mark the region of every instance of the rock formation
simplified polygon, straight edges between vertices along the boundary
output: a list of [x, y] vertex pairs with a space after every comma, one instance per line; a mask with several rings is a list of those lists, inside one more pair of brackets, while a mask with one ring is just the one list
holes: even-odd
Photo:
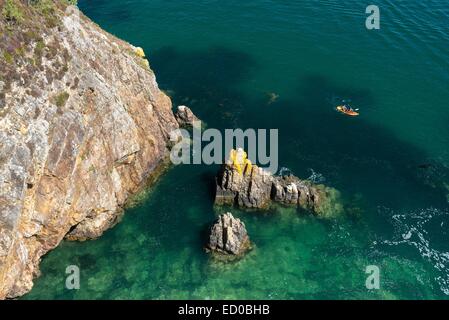
[[221, 254], [219, 255], [241, 256], [251, 248], [250, 242], [244, 223], [238, 219], [234, 218], [232, 214], [228, 212], [225, 214], [221, 214], [216, 222], [212, 227], [207, 248], [210, 252]]
[[194, 114], [191, 110], [191, 109], [183, 105], [180, 106], [179, 105], [175, 114], [175, 117], [178, 123], [181, 127], [192, 127], [194, 122], [200, 121], [199, 120]]
[[41, 1], [30, 1], [9, 0], [0, 2], [2, 17], [0, 21], [0, 261], [0, 298], [21, 296], [32, 288], [33, 278], [39, 274], [38, 266], [42, 255], [57, 246], [64, 237], [74, 241], [96, 238], [116, 223], [129, 196], [136, 192], [151, 175], [157, 174], [168, 154], [167, 144], [170, 132], [179, 127], [173, 113], [170, 99], [160, 91], [147, 61], [129, 44], [103, 31], [74, 7], [67, 7], [66, 1], [46, 0], [44, 9]]
[[286, 176], [276, 176], [251, 163], [246, 157], [246, 153], [241, 149], [236, 150], [232, 150], [228, 161], [223, 166], [216, 179], [216, 192], [215, 203], [219, 205], [235, 205], [245, 208], [251, 208], [264, 209], [269, 207], [273, 202], [288, 205], [294, 205], [319, 215], [328, 215], [337, 213], [342, 210], [341, 206], [338, 200], [339, 194], [337, 190], [321, 185], [315, 185], [308, 181], [300, 179], [292, 175]]

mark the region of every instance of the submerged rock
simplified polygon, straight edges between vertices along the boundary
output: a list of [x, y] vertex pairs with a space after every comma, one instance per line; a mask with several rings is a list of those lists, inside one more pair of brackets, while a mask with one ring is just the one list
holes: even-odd
[[230, 212], [220, 215], [218, 219], [211, 229], [211, 232], [207, 246], [207, 250], [211, 252], [226, 256], [241, 256], [251, 248], [250, 242], [245, 225], [240, 219], [234, 218]]
[[194, 122], [200, 121], [199, 120], [194, 114], [188, 106], [181, 105], [180, 107], [179, 105], [175, 114], [175, 117], [180, 127], [192, 127]]
[[300, 179], [292, 175], [284, 176], [276, 176], [255, 165], [246, 159], [246, 153], [241, 149], [236, 150], [232, 150], [228, 162], [224, 164], [216, 179], [216, 192], [215, 203], [219, 205], [236, 205], [240, 207], [247, 208], [264, 209], [269, 207], [273, 202], [286, 205], [295, 205], [300, 208], [307, 210], [319, 215], [329, 215], [341, 212], [342, 208], [338, 200], [339, 196], [339, 192], [335, 189], [321, 185], [316, 185], [309, 181]]

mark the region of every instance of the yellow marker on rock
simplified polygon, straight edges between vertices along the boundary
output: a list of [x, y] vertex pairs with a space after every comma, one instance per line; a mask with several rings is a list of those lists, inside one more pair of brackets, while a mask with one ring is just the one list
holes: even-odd
[[248, 159], [246, 159], [245, 166], [245, 174], [251, 174], [252, 166], [252, 162]]
[[135, 54], [142, 58], [145, 58], [145, 54], [143, 49], [140, 47], [136, 47], [134, 50]]
[[241, 176], [242, 175], [244, 171], [246, 175], [250, 173], [252, 168], [252, 164], [250, 160], [248, 159], [247, 158], [247, 153], [240, 148], [237, 150], [232, 149], [230, 152], [230, 158], [229, 158], [233, 166], [238, 172]]

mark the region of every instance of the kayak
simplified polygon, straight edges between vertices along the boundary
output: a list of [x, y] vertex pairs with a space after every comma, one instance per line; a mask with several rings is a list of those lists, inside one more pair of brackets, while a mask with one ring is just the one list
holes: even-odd
[[336, 110], [347, 115], [352, 116], [358, 116], [359, 114], [359, 113], [353, 110], [346, 111], [344, 107], [342, 106], [338, 106], [337, 105]]

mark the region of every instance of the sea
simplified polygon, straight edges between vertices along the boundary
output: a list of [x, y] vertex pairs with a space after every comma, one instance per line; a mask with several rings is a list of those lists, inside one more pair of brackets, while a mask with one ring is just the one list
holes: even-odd
[[[42, 258], [41, 275], [35, 281], [34, 289], [22, 299], [447, 299], [449, 295], [449, 4], [446, 0], [377, 0], [379, 29], [369, 28], [372, 14], [366, 1], [348, 0], [315, 1], [311, 0], [168, 0], [79, 0], [78, 5], [82, 12], [110, 33], [144, 49], [161, 89], [172, 98], [173, 106], [188, 105], [209, 128], [278, 129], [278, 167], [299, 177], [336, 188], [340, 193], [344, 211], [327, 219], [286, 207], [275, 207], [267, 211], [244, 211], [214, 206], [214, 182], [220, 165], [184, 164], [171, 167], [157, 183], [144, 192], [134, 206], [128, 208], [121, 222], [97, 240], [82, 242], [65, 242]], [[214, 260], [204, 250], [209, 228], [219, 214], [228, 210], [244, 222], [254, 249], [240, 261], [225, 263]], [[66, 286], [68, 266], [78, 266], [80, 273], [80, 289], [70, 290]], [[358, 109], [360, 116], [350, 117], [337, 112], [334, 108], [344, 102]]]

